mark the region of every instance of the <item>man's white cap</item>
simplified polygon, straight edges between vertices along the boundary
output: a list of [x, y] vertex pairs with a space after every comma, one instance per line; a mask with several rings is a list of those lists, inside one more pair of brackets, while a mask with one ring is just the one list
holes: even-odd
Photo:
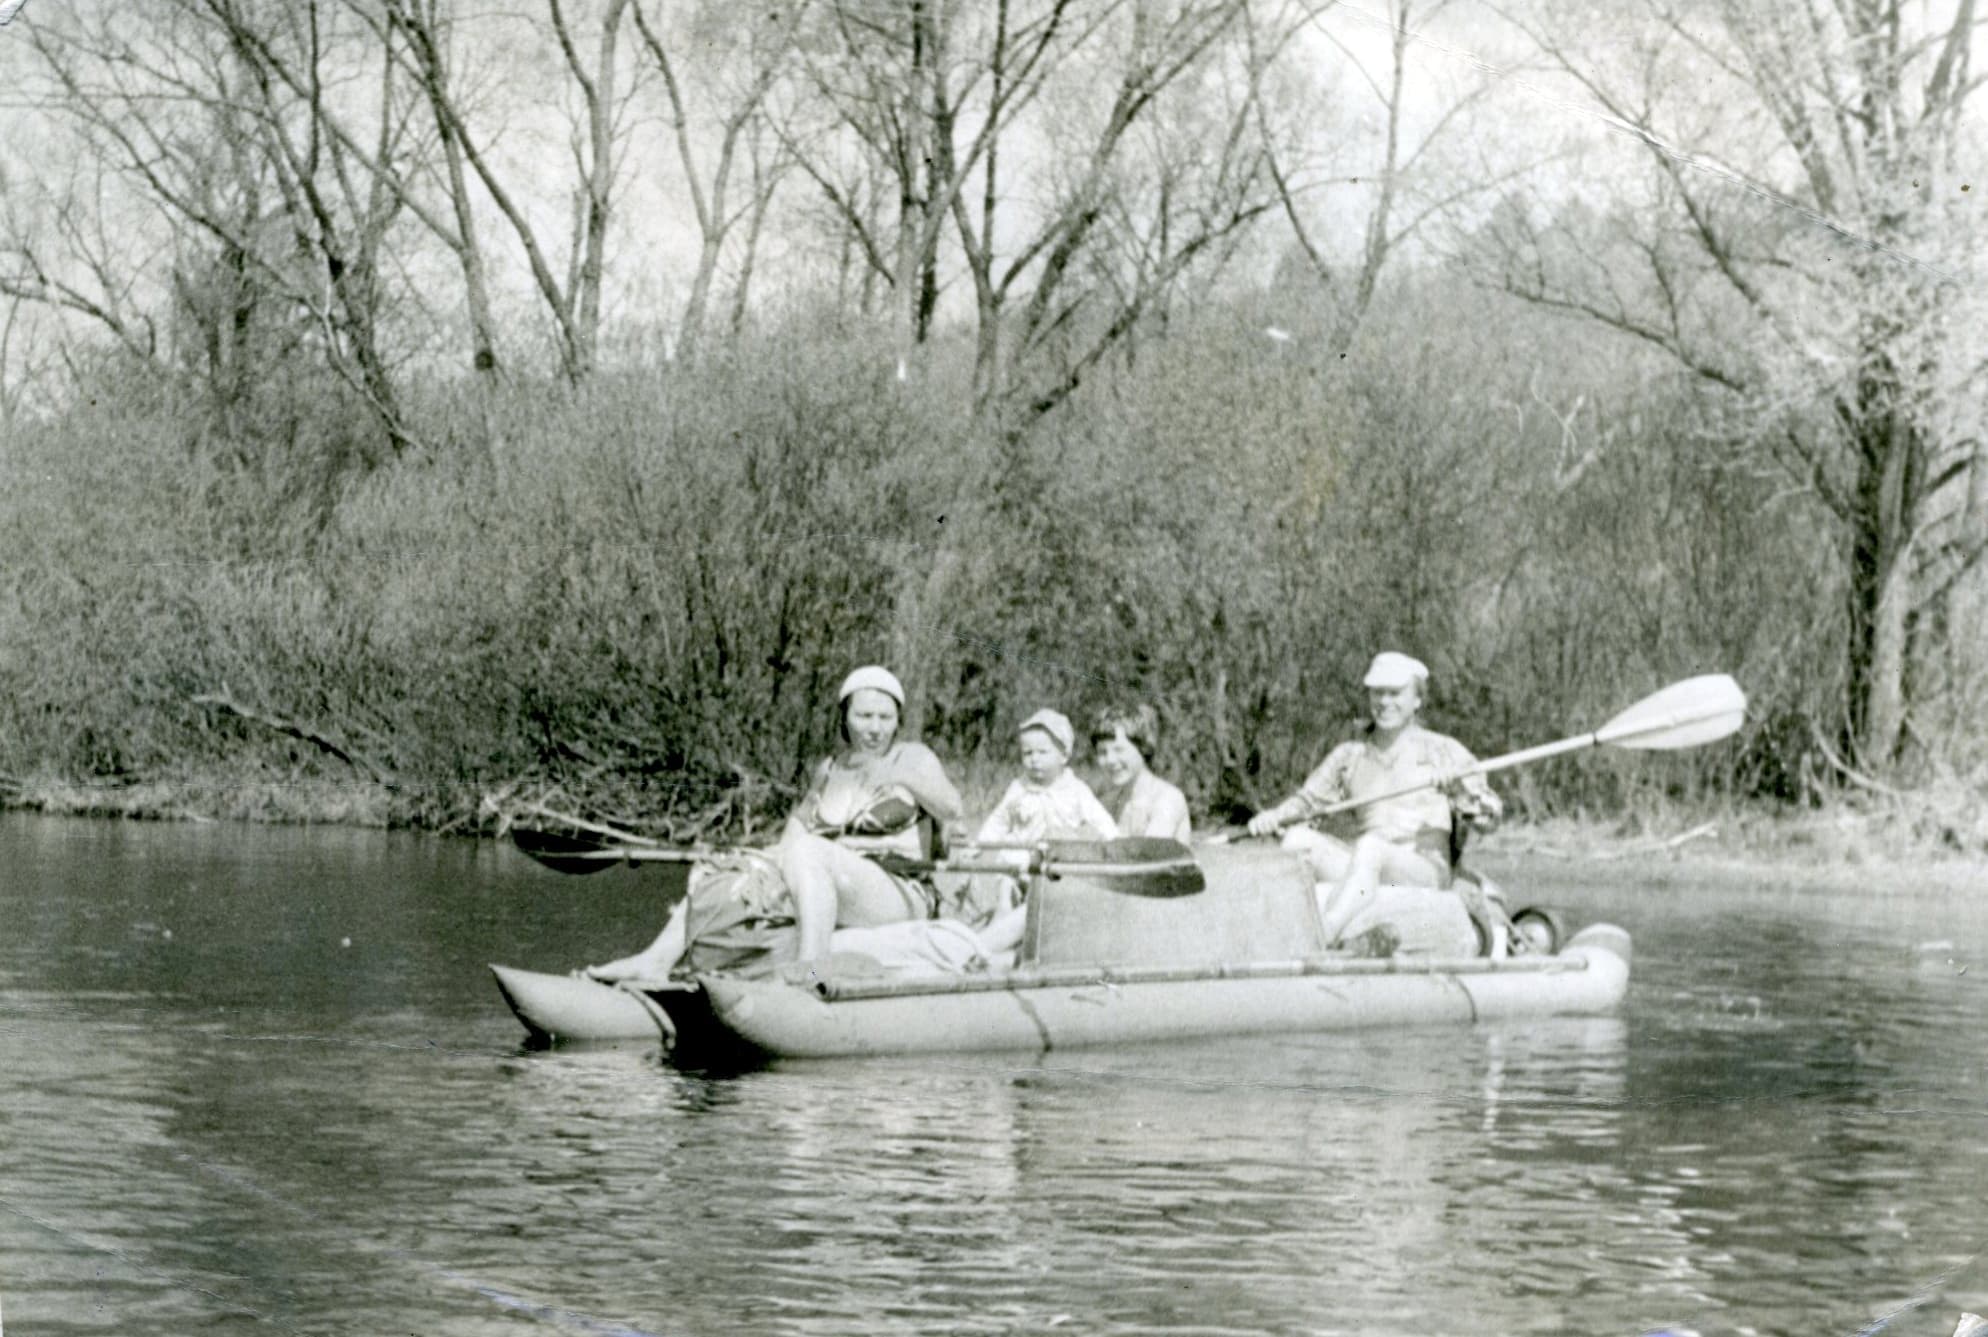
[[838, 701], [845, 701], [858, 690], [871, 689], [879, 691], [890, 697], [901, 709], [904, 704], [904, 690], [896, 676], [884, 667], [872, 665], [859, 668], [853, 671], [844, 679], [838, 694]]
[[1363, 685], [1369, 688], [1393, 690], [1410, 685], [1426, 683], [1429, 673], [1426, 665], [1411, 656], [1387, 650], [1375, 656], [1363, 680]]
[[1018, 729], [1018, 733], [1034, 728], [1047, 733], [1057, 744], [1067, 759], [1074, 751], [1075, 733], [1070, 720], [1063, 714], [1053, 709], [1041, 709], [1022, 722]]

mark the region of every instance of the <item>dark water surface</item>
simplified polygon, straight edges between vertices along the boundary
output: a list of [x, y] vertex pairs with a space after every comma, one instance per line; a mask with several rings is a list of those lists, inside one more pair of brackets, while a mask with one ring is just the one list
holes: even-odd
[[0, 817], [0, 1318], [13, 1333], [392, 1334], [1068, 1331], [1499, 1333], [1950, 1333], [1961, 1308], [1988, 1309], [1988, 875], [1950, 869], [1929, 882], [1840, 868], [1817, 887], [1657, 862], [1516, 867], [1490, 847], [1483, 861], [1515, 883], [1528, 871], [1577, 919], [1610, 918], [1636, 935], [1636, 981], [1620, 1018], [1105, 1052], [796, 1065], [720, 1079], [676, 1074], [646, 1048], [527, 1053], [483, 966], [489, 959], [553, 969], [637, 946], [658, 923], [661, 878], [629, 871], [562, 879], [495, 845], [363, 832], [124, 824]]

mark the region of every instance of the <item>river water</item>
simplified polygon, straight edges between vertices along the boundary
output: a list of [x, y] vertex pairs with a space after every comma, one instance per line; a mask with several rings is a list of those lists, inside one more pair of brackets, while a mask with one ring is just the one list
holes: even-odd
[[17, 1333], [595, 1334], [936, 1332], [1951, 1333], [1961, 1309], [1988, 1309], [1988, 877], [1962, 868], [1917, 881], [1856, 868], [1771, 880], [1660, 860], [1591, 868], [1481, 856], [1509, 885], [1531, 883], [1578, 921], [1608, 918], [1635, 934], [1637, 973], [1620, 1017], [1118, 1051], [795, 1065], [720, 1077], [676, 1074], [648, 1047], [529, 1052], [483, 968], [491, 959], [550, 969], [623, 952], [654, 930], [668, 883], [651, 869], [562, 879], [491, 843], [354, 831], [134, 824], [0, 816], [0, 1321]]

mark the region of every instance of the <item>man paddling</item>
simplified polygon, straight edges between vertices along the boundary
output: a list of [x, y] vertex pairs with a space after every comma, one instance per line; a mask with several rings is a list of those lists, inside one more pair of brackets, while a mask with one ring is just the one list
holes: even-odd
[[[1381, 886], [1446, 889], [1453, 883], [1455, 839], [1464, 827], [1486, 833], [1497, 825], [1503, 806], [1481, 774], [1474, 772], [1475, 758], [1456, 740], [1423, 728], [1417, 720], [1428, 678], [1426, 665], [1407, 655], [1390, 651], [1376, 655], [1364, 679], [1372, 722], [1361, 737], [1339, 744], [1293, 795], [1251, 819], [1248, 834], [1260, 837], [1284, 831], [1284, 846], [1303, 852], [1320, 884], [1320, 911], [1326, 943], [1336, 944], [1354, 918], [1385, 918], [1377, 897]], [[1390, 795], [1357, 807], [1357, 835], [1351, 844], [1301, 824], [1332, 806], [1368, 795]]]

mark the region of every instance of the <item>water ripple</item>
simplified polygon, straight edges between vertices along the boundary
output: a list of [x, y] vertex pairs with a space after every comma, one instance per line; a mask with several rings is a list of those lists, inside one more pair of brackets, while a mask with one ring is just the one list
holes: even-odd
[[7, 1313], [24, 1331], [500, 1334], [528, 1330], [604, 1333], [1419, 1332], [1855, 1332], [1906, 1302], [1887, 1334], [1947, 1334], [1962, 1301], [1988, 1305], [1988, 1241], [1984, 975], [1949, 963], [1988, 960], [1988, 911], [1967, 895], [1765, 894], [1743, 884], [1571, 886], [1570, 910], [1625, 921], [1637, 937], [1637, 978], [1623, 1016], [1472, 1030], [1321, 1036], [1095, 1053], [796, 1065], [721, 1078], [674, 1073], [651, 1048], [522, 1053], [480, 963], [596, 959], [653, 925], [634, 875], [560, 884], [445, 844], [358, 833], [120, 829], [115, 840], [5, 817], [15, 877], [0, 885], [0, 907], [22, 931], [0, 946], [0, 1241]]

